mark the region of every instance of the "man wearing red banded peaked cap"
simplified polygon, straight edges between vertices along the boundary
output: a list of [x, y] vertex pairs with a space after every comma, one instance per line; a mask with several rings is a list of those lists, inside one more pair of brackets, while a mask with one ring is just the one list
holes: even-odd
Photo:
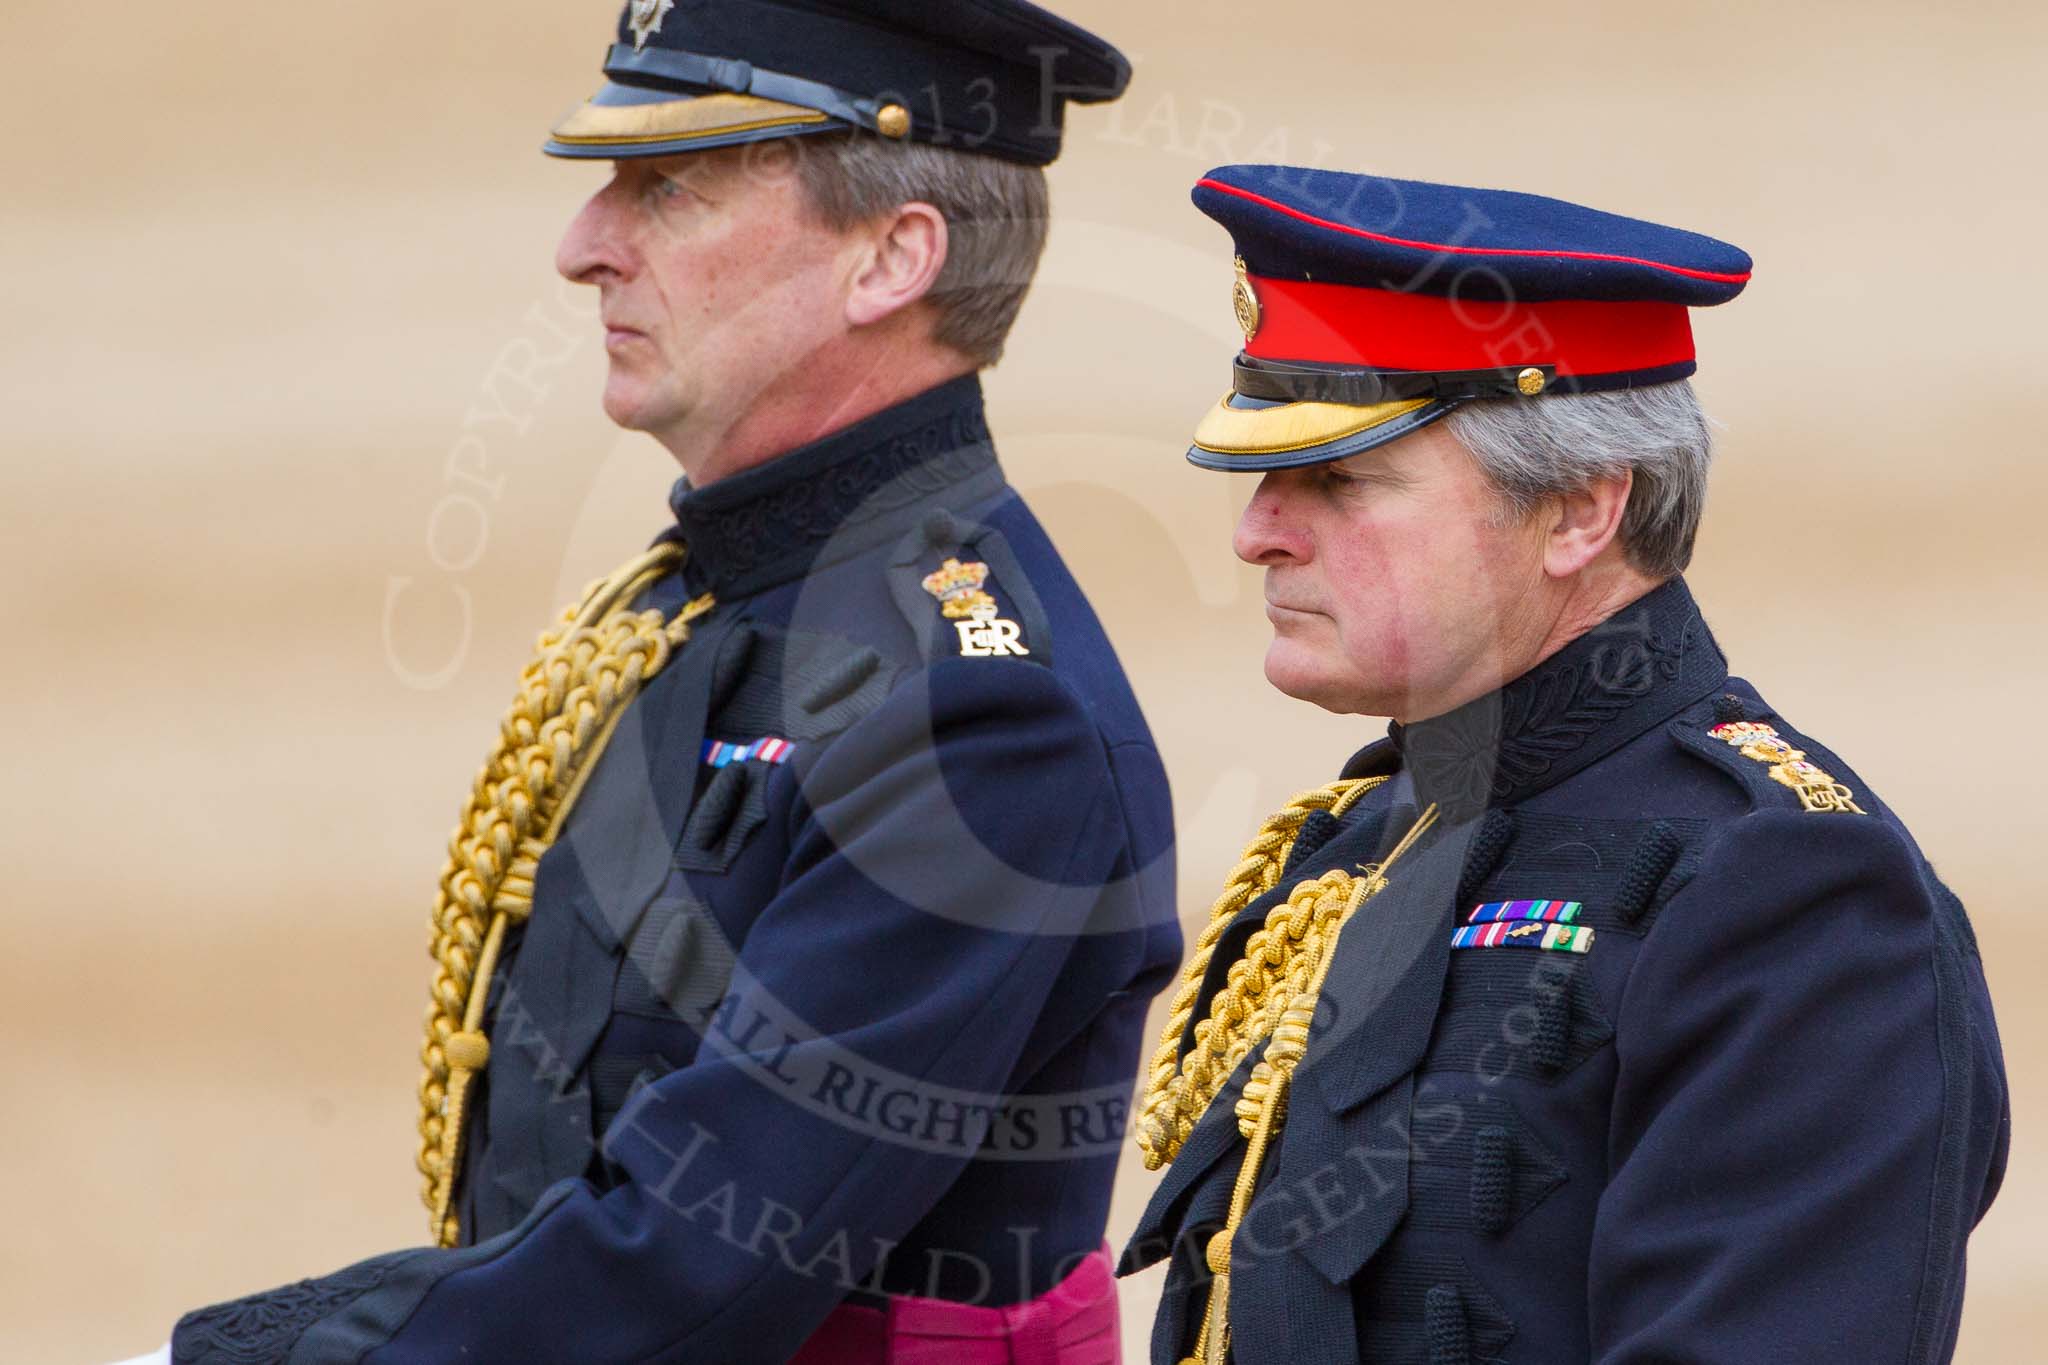
[[1247, 338], [1230, 394], [1202, 423], [1189, 459], [1207, 468], [1258, 472], [1233, 549], [1265, 572], [1268, 680], [1287, 695], [1394, 725], [1260, 831], [1196, 946], [1149, 1070], [1136, 1128], [1148, 1165], [1169, 1167], [1124, 1255], [1125, 1272], [1171, 1258], [1153, 1338], [1154, 1365], [1464, 1365], [1948, 1361], [1958, 1332], [1966, 1237], [1998, 1191], [2010, 1119], [1996, 1028], [1968, 916], [1896, 816], [1840, 758], [1797, 730], [1729, 667], [1683, 579], [1704, 506], [1710, 430], [1694, 396], [1690, 309], [1731, 300], [1749, 282], [1749, 258], [1714, 239], [1529, 195], [1270, 167], [1213, 171], [1194, 198], [1237, 242], [1236, 308]]
[[1270, 166], [1238, 166], [1215, 170], [1195, 188], [1195, 203], [1235, 236], [1239, 259], [1238, 314], [1247, 336], [1231, 395], [1201, 426], [1190, 458], [1206, 467], [1244, 471], [1311, 463], [1368, 450], [1444, 417], [1463, 399], [1614, 390], [1682, 380], [1696, 369], [1688, 309], [1728, 302], [1749, 282], [1751, 262], [1742, 251], [1715, 239], [1537, 196]]

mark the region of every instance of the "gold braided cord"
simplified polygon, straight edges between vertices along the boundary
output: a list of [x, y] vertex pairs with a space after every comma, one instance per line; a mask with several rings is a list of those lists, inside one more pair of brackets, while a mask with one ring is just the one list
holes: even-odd
[[[1157, 1169], [1172, 1161], [1215, 1095], [1258, 1040], [1242, 1032], [1258, 1003], [1239, 994], [1240, 974], [1234, 964], [1229, 982], [1212, 1000], [1209, 1017], [1197, 1025], [1194, 1045], [1184, 1061], [1180, 1050], [1216, 945], [1226, 927], [1245, 907], [1277, 886], [1305, 819], [1318, 810], [1341, 816], [1360, 798], [1389, 779], [1377, 778], [1345, 780], [1299, 794], [1266, 822], [1242, 854], [1210, 912], [1208, 923], [1191, 951], [1152, 1065], [1135, 1130], [1147, 1169]], [[1267, 944], [1256, 934], [1253, 941], [1263, 954]], [[1286, 915], [1288, 907], [1279, 907], [1274, 916]], [[1267, 934], [1271, 935], [1274, 917], [1269, 915]]]
[[1224, 1227], [1211, 1237], [1204, 1256], [1213, 1275], [1201, 1333], [1195, 1352], [1180, 1365], [1227, 1365], [1230, 1344], [1229, 1309], [1231, 1243], [1250, 1206], [1265, 1156], [1284, 1126], [1293, 1076], [1307, 1049], [1311, 1024], [1344, 927], [1365, 903], [1387, 887], [1387, 872], [1433, 825], [1439, 813], [1434, 805], [1427, 808], [1381, 864], [1365, 866], [1357, 878], [1337, 869], [1297, 886], [1289, 895], [1289, 907], [1299, 907], [1304, 926], [1297, 953], [1274, 983], [1268, 1004], [1272, 1011], [1271, 1040], [1235, 1112], [1248, 1145], [1239, 1169]]
[[558, 834], [629, 704], [689, 638], [691, 625], [715, 605], [708, 595], [690, 602], [671, 622], [656, 610], [634, 611], [631, 604], [642, 591], [681, 565], [684, 549], [664, 543], [599, 581], [541, 637], [501, 728], [498, 747], [483, 767], [451, 841], [433, 913], [431, 951], [437, 967], [425, 1023], [417, 1163], [434, 1241], [452, 1247], [460, 1233], [450, 1211], [471, 1088], [490, 1060], [483, 1016], [489, 989], [508, 930], [530, 916], [536, 867]]

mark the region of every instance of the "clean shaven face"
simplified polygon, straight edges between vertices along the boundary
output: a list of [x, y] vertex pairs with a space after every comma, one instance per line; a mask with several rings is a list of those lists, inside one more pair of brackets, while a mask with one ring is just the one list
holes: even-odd
[[1264, 596], [1274, 635], [1265, 660], [1266, 677], [1279, 691], [1337, 712], [1419, 720], [1445, 712], [1504, 683], [1509, 661], [1524, 658], [1542, 636], [1545, 621], [1534, 607], [1543, 581], [1543, 533], [1537, 520], [1503, 517], [1498, 496], [1468, 451], [1439, 423], [1363, 454], [1324, 464], [1266, 473], [1242, 515], [1233, 542], [1238, 557], [1265, 570]]
[[795, 167], [796, 148], [780, 140], [677, 157], [619, 160], [610, 183], [591, 198], [570, 226], [558, 250], [557, 267], [569, 280], [598, 287], [610, 369], [603, 399], [606, 415], [626, 429], [672, 436], [689, 433], [701, 439], [729, 430], [760, 398], [845, 329], [845, 302], [857, 255], [850, 237], [828, 229], [809, 211]]

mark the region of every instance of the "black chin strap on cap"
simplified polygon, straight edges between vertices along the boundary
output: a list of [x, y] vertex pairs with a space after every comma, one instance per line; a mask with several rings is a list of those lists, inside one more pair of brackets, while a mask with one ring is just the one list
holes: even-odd
[[1240, 353], [1234, 365], [1234, 391], [1243, 397], [1278, 402], [1310, 402], [1365, 406], [1404, 400], [1533, 397], [1548, 391], [1558, 379], [1555, 365], [1452, 371], [1393, 371], [1299, 362], [1271, 361]]
[[[885, 100], [860, 97], [824, 83], [759, 68], [743, 60], [711, 57], [655, 48], [637, 50], [625, 44], [614, 44], [608, 53], [604, 67], [605, 75], [626, 85], [676, 84], [751, 96], [812, 109], [868, 131], [881, 132], [878, 123]], [[893, 130], [887, 136], [902, 136]]]

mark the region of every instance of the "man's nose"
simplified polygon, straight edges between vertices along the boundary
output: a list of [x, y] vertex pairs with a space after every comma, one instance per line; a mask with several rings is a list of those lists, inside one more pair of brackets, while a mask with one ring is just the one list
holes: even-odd
[[1238, 557], [1249, 564], [1264, 566], [1292, 562], [1306, 562], [1311, 556], [1310, 544], [1296, 512], [1299, 479], [1297, 471], [1275, 471], [1265, 474], [1239, 519], [1233, 539], [1233, 548]]
[[615, 184], [601, 190], [587, 201], [568, 227], [557, 249], [556, 268], [563, 277], [578, 284], [601, 284], [607, 276], [620, 276], [627, 272], [628, 259], [620, 228]]

